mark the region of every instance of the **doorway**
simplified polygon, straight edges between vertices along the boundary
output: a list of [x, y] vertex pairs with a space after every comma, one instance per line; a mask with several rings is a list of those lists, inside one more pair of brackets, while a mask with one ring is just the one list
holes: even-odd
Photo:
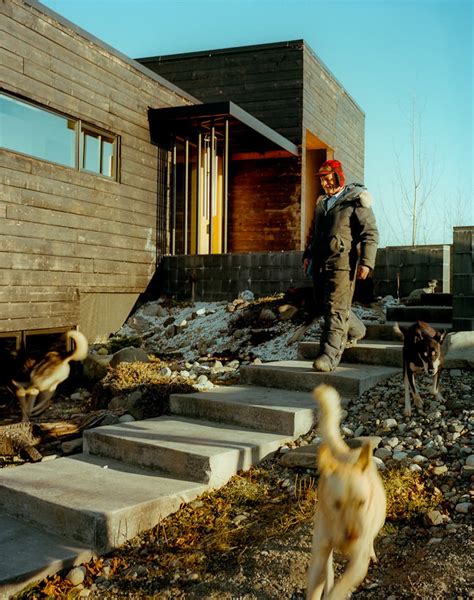
[[226, 231], [227, 226], [226, 222], [227, 174], [225, 155], [225, 139], [217, 135], [213, 127], [208, 131], [199, 131], [193, 139], [175, 139], [172, 152], [171, 203], [171, 254], [218, 254], [226, 251], [227, 240]]

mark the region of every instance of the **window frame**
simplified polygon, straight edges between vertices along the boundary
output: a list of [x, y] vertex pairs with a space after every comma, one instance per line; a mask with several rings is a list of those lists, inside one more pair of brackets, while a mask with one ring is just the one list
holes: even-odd
[[[82, 119], [44, 105], [28, 98], [10, 92], [0, 87], [0, 96], [5, 96], [48, 113], [64, 118], [74, 123], [74, 129], [75, 141], [74, 145], [75, 151], [75, 155], [74, 166], [72, 166], [54, 161], [37, 155], [19, 151], [5, 146], [0, 146], [1, 149], [65, 168], [100, 177], [108, 181], [112, 181], [119, 182], [120, 148], [120, 136], [88, 122]], [[83, 145], [82, 141], [87, 133], [91, 133], [99, 137], [101, 141], [100, 144], [99, 171], [95, 171], [88, 169], [82, 167], [83, 161]], [[106, 141], [113, 144], [111, 175], [102, 174], [102, 141], [104, 137]]]

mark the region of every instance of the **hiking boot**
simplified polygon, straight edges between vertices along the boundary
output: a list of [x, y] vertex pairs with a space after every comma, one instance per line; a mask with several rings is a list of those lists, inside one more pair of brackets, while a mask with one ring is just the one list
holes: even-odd
[[334, 368], [330, 359], [326, 354], [322, 354], [316, 358], [313, 363], [313, 369], [320, 372], [330, 372], [334, 370]]
[[345, 345], [345, 349], [350, 348], [351, 348], [357, 345], [358, 342], [362, 339], [364, 339], [361, 337], [349, 337], [346, 342]]

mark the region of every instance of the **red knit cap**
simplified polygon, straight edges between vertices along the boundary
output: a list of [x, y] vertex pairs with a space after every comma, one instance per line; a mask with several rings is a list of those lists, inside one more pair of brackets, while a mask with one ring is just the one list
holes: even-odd
[[340, 187], [343, 187], [345, 183], [345, 179], [341, 162], [334, 160], [326, 160], [321, 166], [316, 176], [322, 176], [326, 175], [333, 172], [336, 176]]

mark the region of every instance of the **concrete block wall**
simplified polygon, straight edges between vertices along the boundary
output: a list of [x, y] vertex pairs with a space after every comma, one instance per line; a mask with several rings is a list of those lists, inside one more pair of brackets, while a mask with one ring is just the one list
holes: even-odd
[[250, 290], [259, 297], [285, 291], [290, 286], [300, 287], [312, 284], [310, 279], [304, 279], [302, 271], [302, 252], [283, 252], [180, 256], [164, 256], [161, 266], [160, 292], [180, 300], [193, 298], [197, 301], [208, 301], [231, 300], [237, 297], [241, 291]]
[[406, 297], [412, 290], [425, 287], [428, 281], [432, 279], [438, 280], [437, 292], [451, 293], [451, 245], [427, 245], [425, 246], [391, 246], [378, 249], [376, 265], [374, 272], [375, 288], [375, 294], [382, 297], [388, 295]]
[[[302, 252], [296, 251], [283, 252], [226, 254], [219, 255], [169, 256], [164, 257], [161, 264], [157, 283], [159, 292], [180, 300], [193, 298], [202, 301], [232, 300], [243, 290], [249, 289], [257, 296], [263, 296], [285, 291], [289, 287], [311, 286], [311, 280], [303, 278], [302, 269]], [[429, 279], [438, 279], [437, 292], [451, 292], [451, 246], [446, 245], [410, 247], [404, 246], [379, 248], [374, 275], [374, 296], [392, 295], [397, 298], [397, 272], [400, 280], [400, 297], [407, 296], [412, 290], [426, 286]], [[460, 276], [459, 285], [471, 285], [472, 294], [472, 264], [468, 284], [466, 275]], [[466, 252], [459, 251], [459, 260], [466, 264]], [[465, 296], [459, 297], [459, 306], [463, 304]]]
[[453, 330], [460, 331], [474, 331], [474, 270], [473, 266], [474, 258], [474, 226], [465, 226], [463, 227], [454, 227], [453, 232]]

